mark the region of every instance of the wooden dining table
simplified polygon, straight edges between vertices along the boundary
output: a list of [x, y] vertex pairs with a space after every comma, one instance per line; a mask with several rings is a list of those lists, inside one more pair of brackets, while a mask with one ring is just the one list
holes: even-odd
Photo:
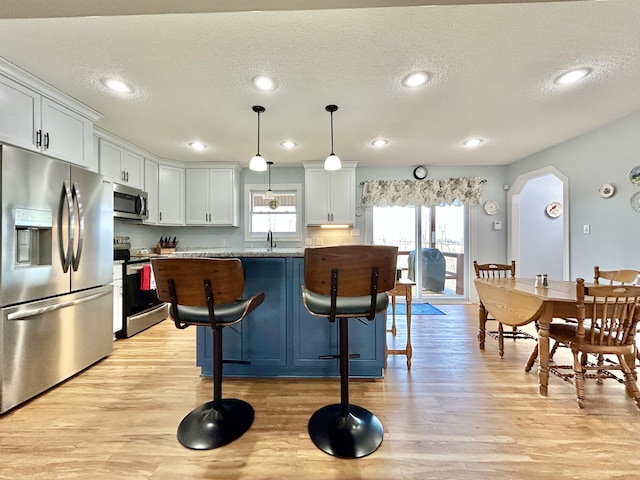
[[569, 281], [549, 280], [548, 287], [536, 287], [534, 278], [485, 278], [475, 280], [475, 286], [480, 300], [479, 309], [479, 328], [478, 337], [480, 349], [484, 349], [485, 341], [485, 334], [486, 312], [502, 324], [512, 326], [521, 326], [537, 320], [539, 328], [538, 335], [539, 365], [539, 393], [546, 396], [548, 392], [549, 366], [549, 327], [553, 318], [575, 318], [577, 310], [576, 282]]

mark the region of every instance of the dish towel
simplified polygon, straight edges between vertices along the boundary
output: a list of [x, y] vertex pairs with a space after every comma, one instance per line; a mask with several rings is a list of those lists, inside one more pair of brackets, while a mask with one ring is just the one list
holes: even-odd
[[152, 271], [150, 265], [144, 265], [140, 271], [140, 290], [147, 291], [152, 289], [151, 285], [151, 281]]

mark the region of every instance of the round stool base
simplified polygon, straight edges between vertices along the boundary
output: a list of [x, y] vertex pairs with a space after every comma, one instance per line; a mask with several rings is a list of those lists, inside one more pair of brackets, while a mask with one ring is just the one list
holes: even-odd
[[198, 450], [214, 449], [225, 445], [242, 436], [250, 427], [254, 419], [254, 411], [250, 404], [238, 399], [223, 399], [221, 408], [215, 411], [213, 400], [198, 407], [188, 414], [181, 422], [178, 428], [177, 436], [180, 443], [187, 448]]
[[343, 458], [360, 458], [371, 454], [381, 445], [383, 438], [383, 426], [377, 417], [371, 412], [356, 405], [349, 404], [349, 413], [345, 416], [341, 416], [341, 404], [333, 404], [321, 408], [314, 413], [308, 422], [308, 431], [312, 441], [319, 449], [330, 455]]

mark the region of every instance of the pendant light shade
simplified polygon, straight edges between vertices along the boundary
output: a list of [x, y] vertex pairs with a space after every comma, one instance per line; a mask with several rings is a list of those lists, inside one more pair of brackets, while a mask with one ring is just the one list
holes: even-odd
[[264, 194], [264, 198], [269, 200], [273, 200], [275, 197], [274, 193], [271, 188], [271, 167], [273, 164], [273, 162], [267, 160], [266, 164], [268, 169], [268, 189], [265, 195]]
[[265, 159], [260, 155], [260, 114], [265, 112], [265, 108], [261, 106], [253, 106], [252, 110], [257, 113], [258, 118], [258, 122], [257, 153], [250, 161], [249, 168], [253, 171], [267, 171], [267, 163]]
[[328, 105], [324, 108], [330, 113], [331, 117], [331, 152], [329, 156], [325, 159], [324, 166], [324, 170], [341, 170], [341, 161], [339, 157], [334, 153], [333, 136], [333, 112], [337, 111], [338, 107], [335, 105]]

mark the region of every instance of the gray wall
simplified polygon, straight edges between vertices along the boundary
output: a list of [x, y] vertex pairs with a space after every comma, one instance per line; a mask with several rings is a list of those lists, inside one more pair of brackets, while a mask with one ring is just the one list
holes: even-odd
[[[570, 228], [570, 278], [583, 277], [591, 280], [594, 264], [606, 269], [616, 269], [623, 268], [640, 269], [640, 260], [637, 253], [637, 244], [640, 237], [640, 215], [630, 208], [630, 197], [640, 189], [629, 181], [629, 174], [632, 168], [640, 163], [640, 111], [516, 162], [508, 167], [508, 183], [512, 183], [518, 175], [552, 165], [569, 178]], [[616, 189], [615, 195], [608, 199], [601, 198], [597, 192], [603, 183], [613, 184]], [[584, 224], [590, 225], [591, 235], [582, 234]]]

